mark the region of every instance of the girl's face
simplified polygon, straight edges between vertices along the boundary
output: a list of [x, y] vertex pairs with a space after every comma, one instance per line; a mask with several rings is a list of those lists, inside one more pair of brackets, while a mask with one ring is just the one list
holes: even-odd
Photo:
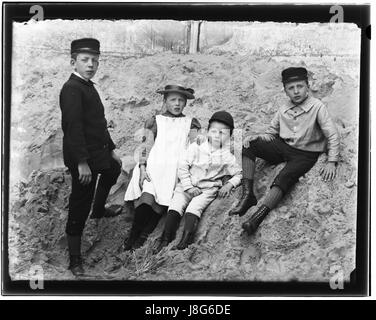
[[230, 132], [230, 128], [225, 124], [220, 122], [214, 121], [212, 121], [209, 127], [207, 136], [209, 141], [213, 146], [217, 148], [222, 146], [226, 144], [229, 140], [231, 135]]
[[308, 92], [309, 88], [307, 82], [304, 80], [298, 80], [300, 81], [295, 81], [285, 84], [284, 88], [286, 93], [293, 103], [297, 105], [301, 103], [305, 100], [308, 95]]
[[76, 72], [78, 72], [84, 79], [89, 80], [94, 77], [97, 71], [99, 63], [99, 56], [98, 54], [86, 53], [79, 53], [76, 59], [71, 59], [71, 64]]
[[185, 96], [179, 93], [169, 93], [166, 98], [165, 101], [166, 108], [171, 114], [176, 115], [180, 115], [183, 111], [183, 110], [186, 105], [187, 100]]

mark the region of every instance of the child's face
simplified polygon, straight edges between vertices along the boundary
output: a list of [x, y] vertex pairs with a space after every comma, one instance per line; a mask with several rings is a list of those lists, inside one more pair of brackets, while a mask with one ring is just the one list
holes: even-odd
[[212, 121], [209, 127], [207, 137], [208, 135], [208, 141], [215, 147], [219, 147], [225, 145], [229, 140], [231, 135], [230, 134], [230, 128], [225, 124], [220, 122], [214, 121]]
[[177, 93], [169, 93], [166, 99], [165, 100], [165, 104], [167, 109], [171, 114], [176, 115], [180, 115], [183, 111], [183, 110], [186, 105], [186, 98], [184, 95]]
[[297, 105], [303, 102], [307, 96], [309, 88], [307, 82], [304, 80], [298, 80], [300, 81], [296, 81], [290, 82], [284, 85], [284, 89], [286, 93], [293, 103]]
[[71, 59], [71, 64], [76, 72], [78, 72], [84, 79], [89, 80], [94, 77], [97, 71], [99, 63], [99, 56], [98, 54], [86, 53], [79, 53], [76, 59]]

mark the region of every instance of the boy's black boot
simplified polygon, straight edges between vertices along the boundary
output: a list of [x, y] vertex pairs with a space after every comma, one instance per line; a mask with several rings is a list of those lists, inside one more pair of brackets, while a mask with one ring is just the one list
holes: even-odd
[[178, 229], [181, 217], [179, 213], [177, 211], [171, 210], [167, 213], [164, 230], [161, 237], [157, 240], [157, 244], [154, 251], [155, 254], [162, 250], [163, 247], [167, 246], [170, 242], [174, 240], [176, 235], [176, 230]]
[[185, 216], [185, 224], [183, 234], [181, 239], [177, 246], [176, 245], [175, 249], [182, 250], [186, 248], [192, 243], [193, 243], [195, 233], [198, 225], [199, 219], [199, 217], [191, 213], [186, 213]]
[[270, 211], [270, 210], [267, 206], [263, 205], [250, 217], [251, 218], [242, 224], [242, 228], [246, 231], [249, 236], [253, 234], [257, 229], [258, 227]]
[[84, 270], [82, 264], [82, 259], [80, 255], [70, 255], [70, 263], [68, 269], [76, 276], [80, 276], [84, 274]]
[[70, 261], [68, 269], [76, 276], [82, 275], [84, 274], [84, 270], [82, 264], [82, 260], [80, 250], [81, 252], [81, 236], [79, 235], [67, 235], [68, 248]]
[[244, 178], [243, 180], [242, 178], [242, 193], [241, 198], [236, 206], [236, 207], [231, 210], [230, 209], [229, 215], [237, 215], [242, 216], [246, 213], [248, 209], [257, 204], [257, 200], [253, 192], [253, 185], [252, 180]]

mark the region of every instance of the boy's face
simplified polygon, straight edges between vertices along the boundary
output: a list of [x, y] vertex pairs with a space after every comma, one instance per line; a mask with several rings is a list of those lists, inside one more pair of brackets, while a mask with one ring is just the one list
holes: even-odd
[[289, 82], [284, 85], [284, 89], [286, 93], [293, 103], [297, 105], [303, 102], [307, 96], [309, 88], [307, 82], [304, 80], [301, 80], [297, 81]]
[[99, 56], [98, 54], [86, 53], [79, 53], [76, 59], [71, 59], [71, 64], [76, 72], [78, 72], [84, 79], [89, 80], [94, 77], [97, 71], [99, 63]]
[[175, 115], [179, 115], [182, 113], [187, 101], [185, 96], [179, 93], [169, 93], [166, 99], [165, 100], [165, 104], [167, 109], [171, 114]]
[[219, 122], [215, 121], [212, 121], [209, 127], [207, 137], [208, 135], [208, 141], [214, 146], [212, 147], [217, 147], [217, 148], [226, 144], [229, 140], [231, 135], [230, 133], [230, 129], [226, 124]]

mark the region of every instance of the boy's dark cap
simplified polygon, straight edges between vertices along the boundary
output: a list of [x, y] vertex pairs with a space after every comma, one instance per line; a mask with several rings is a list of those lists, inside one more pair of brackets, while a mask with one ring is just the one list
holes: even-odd
[[234, 121], [232, 115], [226, 111], [218, 111], [213, 114], [209, 120], [209, 124], [214, 121], [217, 121], [225, 124], [231, 128], [229, 129], [234, 129]]
[[163, 94], [170, 93], [179, 93], [183, 95], [188, 99], [193, 99], [195, 98], [193, 94], [194, 94], [194, 90], [190, 88], [185, 88], [181, 86], [177, 85], [166, 85], [164, 89], [165, 90], [157, 90], [157, 93]]
[[96, 54], [100, 54], [100, 43], [97, 39], [91, 38], [80, 38], [82, 39], [77, 39], [72, 41], [71, 44], [71, 54], [74, 53], [79, 53], [86, 52]]
[[304, 80], [307, 81], [308, 79], [308, 74], [306, 69], [302, 67], [291, 67], [282, 71], [282, 80], [283, 84], [285, 84], [289, 82], [296, 81]]

